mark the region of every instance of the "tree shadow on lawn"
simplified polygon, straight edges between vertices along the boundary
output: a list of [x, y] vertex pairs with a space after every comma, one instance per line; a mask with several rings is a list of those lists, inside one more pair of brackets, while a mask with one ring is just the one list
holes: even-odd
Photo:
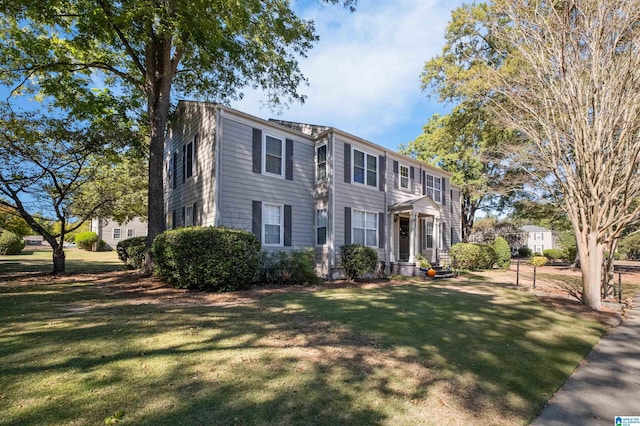
[[502, 290], [498, 293], [488, 287], [474, 285], [475, 293], [444, 286], [409, 285], [375, 289], [328, 292], [306, 293], [293, 293], [276, 297], [268, 303], [297, 306], [315, 317], [337, 322], [369, 337], [379, 344], [408, 354], [407, 359], [427, 363], [440, 379], [447, 381], [447, 394], [456, 401], [457, 405], [478, 418], [501, 415], [519, 422], [533, 419], [551, 396], [562, 384], [603, 333], [605, 327], [595, 322], [587, 322], [576, 316], [552, 310], [538, 302], [534, 296], [511, 290]]

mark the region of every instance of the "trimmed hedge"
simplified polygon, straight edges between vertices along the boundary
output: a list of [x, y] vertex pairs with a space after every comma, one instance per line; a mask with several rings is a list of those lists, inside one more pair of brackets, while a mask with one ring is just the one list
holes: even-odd
[[490, 245], [483, 244], [461, 243], [456, 243], [451, 248], [449, 252], [452, 259], [453, 267], [457, 269], [478, 270], [491, 269], [498, 258], [495, 251]]
[[378, 262], [378, 254], [376, 250], [370, 247], [358, 244], [349, 244], [340, 247], [341, 259], [341, 264], [344, 269], [347, 276], [347, 280], [352, 280], [356, 278], [362, 277], [366, 274], [375, 272]]
[[116, 249], [119, 259], [131, 269], [140, 269], [144, 263], [146, 244], [146, 236], [140, 236], [138, 237], [134, 237], [123, 240], [117, 243]]
[[242, 230], [219, 227], [189, 227], [167, 231], [157, 236], [152, 244], [151, 253], [156, 266], [156, 273], [176, 287], [221, 292], [247, 288], [255, 278], [260, 258], [260, 241], [252, 234]]
[[6, 230], [0, 230], [0, 255], [11, 255], [20, 254], [25, 245], [24, 241], [21, 237], [14, 233]]
[[532, 251], [529, 247], [525, 246], [518, 248], [518, 256], [521, 258], [527, 258], [531, 257], [532, 253]]
[[558, 249], [547, 249], [543, 251], [543, 256], [550, 260], [556, 260], [563, 259], [564, 257], [564, 253], [562, 250]]
[[94, 243], [98, 242], [98, 237], [97, 233], [90, 231], [82, 232], [76, 234], [75, 241], [77, 247], [81, 249], [87, 250], [91, 250]]
[[316, 273], [315, 268], [315, 250], [311, 248], [304, 250], [287, 252], [283, 251], [265, 252], [261, 252], [260, 257], [260, 262], [259, 273], [256, 284], [300, 285], [307, 284], [311, 285], [319, 283], [319, 278]]
[[505, 269], [509, 269], [511, 262], [511, 250], [508, 243], [506, 239], [500, 236], [498, 236], [492, 244], [494, 250], [497, 258], [496, 263], [498, 268]]

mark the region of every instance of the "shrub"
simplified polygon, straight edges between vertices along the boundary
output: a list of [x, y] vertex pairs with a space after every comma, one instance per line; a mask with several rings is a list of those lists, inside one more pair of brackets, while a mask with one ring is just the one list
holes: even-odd
[[75, 242], [78, 248], [86, 250], [91, 250], [94, 243], [98, 242], [98, 236], [95, 232], [89, 231], [81, 232], [77, 234], [76, 233]]
[[146, 246], [146, 236], [142, 236], [138, 237], [134, 237], [119, 241], [116, 247], [118, 258], [130, 268], [133, 269], [138, 269], [143, 265]]
[[452, 259], [453, 267], [457, 269], [476, 270], [491, 269], [497, 258], [495, 250], [489, 245], [484, 244], [458, 243], [452, 246], [449, 252]]
[[621, 238], [618, 244], [618, 248], [621, 254], [625, 256], [625, 258], [631, 260], [635, 260], [640, 259], [640, 232], [635, 234], [629, 235]]
[[507, 240], [499, 236], [494, 241], [492, 245], [495, 252], [497, 258], [496, 262], [498, 267], [504, 269], [508, 269], [510, 265], [511, 261], [511, 250], [507, 241]]
[[347, 280], [351, 280], [363, 276], [368, 273], [374, 272], [378, 264], [378, 255], [376, 250], [370, 247], [358, 244], [351, 244], [349, 245], [344, 245], [340, 247], [341, 259], [342, 266], [345, 270], [347, 276]]
[[5, 230], [0, 230], [0, 255], [12, 255], [19, 254], [24, 247], [24, 240], [19, 236], [12, 232]]
[[564, 253], [562, 250], [558, 249], [545, 249], [543, 252], [543, 256], [550, 260], [550, 261], [555, 260], [563, 259], [564, 257]]
[[156, 265], [156, 273], [178, 288], [186, 288], [210, 291], [231, 291], [248, 287], [255, 277], [260, 259], [260, 241], [252, 234], [245, 231], [220, 227], [189, 227], [167, 231], [157, 236], [152, 245], [151, 253]]
[[548, 259], [546, 257], [542, 256], [534, 256], [530, 261], [531, 265], [534, 266], [538, 267], [546, 265], [548, 263]]
[[307, 250], [287, 252], [283, 251], [265, 252], [260, 252], [260, 261], [259, 274], [257, 280], [260, 284], [277, 284], [281, 285], [312, 284], [317, 284], [319, 279], [315, 270], [315, 251], [311, 248]]
[[532, 251], [529, 247], [523, 246], [525, 247], [520, 247], [518, 250], [518, 256], [522, 258], [527, 258], [531, 257], [532, 253]]

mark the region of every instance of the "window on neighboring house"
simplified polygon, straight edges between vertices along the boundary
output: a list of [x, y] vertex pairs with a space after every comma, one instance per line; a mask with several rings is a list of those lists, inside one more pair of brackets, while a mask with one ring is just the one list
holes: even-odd
[[121, 228], [114, 228], [113, 231], [113, 239], [121, 239]]
[[135, 230], [130, 228], [129, 228], [126, 230], [127, 238], [130, 238], [135, 237]]
[[193, 208], [191, 205], [185, 207], [185, 211], [184, 226], [187, 227], [189, 226], [193, 226]]
[[264, 172], [275, 175], [283, 176], [284, 167], [283, 142], [284, 140], [267, 135], [265, 137], [263, 150], [264, 154]]
[[316, 245], [322, 245], [326, 244], [327, 240], [327, 211], [326, 207], [321, 209], [317, 209], [316, 214]]
[[441, 182], [441, 178], [429, 175], [426, 175], [426, 195], [429, 195], [436, 203], [441, 203], [442, 199]]
[[321, 181], [326, 180], [327, 176], [327, 144], [319, 146], [316, 150], [316, 181]]
[[355, 149], [353, 151], [353, 182], [359, 183], [374, 187], [377, 187], [377, 163], [378, 159], [377, 156], [371, 155]]
[[263, 229], [263, 244], [269, 246], [283, 246], [283, 227], [284, 229], [283, 220], [283, 206], [281, 205], [263, 203], [262, 217]]
[[543, 234], [540, 232], [536, 232], [534, 235], [534, 240], [538, 241], [542, 241], [543, 239]]
[[408, 189], [409, 187], [409, 167], [402, 165], [401, 164], [399, 168], [400, 182], [400, 188], [404, 189]]
[[535, 246], [534, 244], [534, 253], [538, 254], [542, 254], [544, 250], [544, 245], [540, 244], [536, 244]]
[[376, 247], [378, 246], [377, 238], [378, 232], [378, 214], [373, 212], [369, 212], [357, 210], [352, 210], [352, 242], [355, 244], [362, 244], [367, 246]]

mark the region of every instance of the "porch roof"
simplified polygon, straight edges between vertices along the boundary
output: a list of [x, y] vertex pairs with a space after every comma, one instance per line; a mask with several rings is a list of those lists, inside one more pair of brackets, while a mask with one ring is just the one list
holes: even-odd
[[413, 211], [421, 213], [441, 213], [441, 206], [433, 201], [429, 195], [407, 199], [394, 204], [388, 207], [389, 212], [395, 213], [404, 212], [411, 212]]

